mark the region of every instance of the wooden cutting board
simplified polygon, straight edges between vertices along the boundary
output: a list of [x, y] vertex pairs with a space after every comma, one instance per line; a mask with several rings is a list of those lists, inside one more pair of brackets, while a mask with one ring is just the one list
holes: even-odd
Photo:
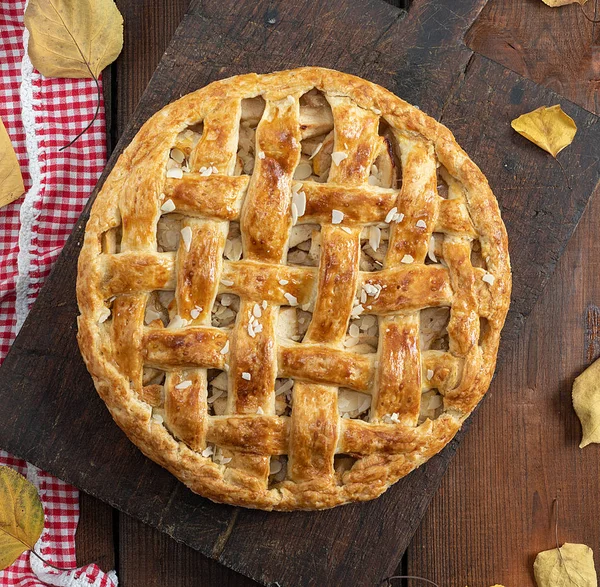
[[[262, 72], [308, 64], [332, 67], [378, 82], [450, 126], [458, 140], [487, 175], [498, 198], [509, 233], [514, 274], [514, 298], [503, 336], [502, 355], [515, 339], [579, 219], [599, 176], [598, 118], [468, 49], [461, 40], [486, 1], [482, 0], [415, 0], [408, 15], [379, 1], [325, 0], [268, 1], [196, 0], [180, 26], [107, 169], [141, 124], [164, 104], [215, 79], [250, 71]], [[38, 465], [230, 567], [267, 585], [374, 585], [392, 573], [415, 530], [463, 433], [444, 451], [374, 502], [315, 513], [265, 513], [217, 505], [192, 494], [169, 474], [142, 456], [112, 421], [96, 393], [81, 360], [75, 340], [77, 310], [74, 289], [77, 256], [87, 215], [85, 211], [0, 372], [0, 446]], [[575, 143], [560, 155], [564, 173], [553, 159], [510, 130], [510, 120], [524, 112], [559, 101], [580, 127]]]

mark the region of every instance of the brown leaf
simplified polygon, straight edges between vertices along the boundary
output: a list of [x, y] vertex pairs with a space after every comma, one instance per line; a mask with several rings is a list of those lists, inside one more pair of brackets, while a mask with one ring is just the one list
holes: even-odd
[[0, 208], [12, 202], [21, 196], [25, 191], [20, 167], [9, 136], [0, 118]]
[[7, 568], [24, 552], [32, 549], [42, 533], [44, 525], [44, 514], [42, 505], [36, 489], [27, 479], [9, 467], [0, 466], [0, 570]]
[[597, 587], [597, 578], [594, 565], [592, 549], [583, 544], [575, 544], [565, 543], [562, 547], [545, 551], [538, 554], [534, 563], [534, 575], [538, 587]]
[[529, 113], [522, 115], [511, 122], [512, 128], [520, 134], [555, 157], [558, 153], [572, 142], [577, 130], [575, 122], [562, 109], [560, 105], [549, 107], [541, 107]]
[[588, 1], [586, 0], [542, 0], [545, 4], [551, 7], [558, 7], [570, 4], [577, 3], [581, 5], [583, 5]]
[[33, 64], [45, 77], [72, 78], [97, 78], [102, 70], [116, 59], [122, 50], [123, 42], [123, 19], [113, 0], [30, 0], [25, 13], [25, 24], [30, 34], [28, 53]]
[[598, 359], [576, 378], [573, 384], [572, 393], [572, 399], [574, 408], [581, 422], [583, 436], [579, 446], [582, 448], [592, 443], [600, 443], [600, 359]]

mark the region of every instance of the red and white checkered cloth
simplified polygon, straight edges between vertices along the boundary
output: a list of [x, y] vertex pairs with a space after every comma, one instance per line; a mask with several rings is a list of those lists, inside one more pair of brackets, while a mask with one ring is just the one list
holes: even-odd
[[[28, 34], [23, 23], [26, 0], [0, 0], [0, 116], [9, 134], [22, 170], [26, 192], [24, 196], [0, 210], [0, 363], [4, 357], [87, 200], [106, 162], [105, 123], [103, 103], [97, 119], [90, 129], [68, 149], [59, 152], [93, 117], [98, 98], [94, 80], [46, 79], [34, 70], [27, 55]], [[59, 567], [72, 569], [76, 566], [75, 533], [79, 517], [78, 491], [73, 487], [0, 450], [0, 465], [12, 466], [37, 486], [45, 509], [45, 529], [35, 549], [44, 559]], [[32, 554], [26, 552], [10, 567], [0, 573], [0, 587], [36, 587], [41, 585], [117, 587], [115, 572], [104, 574], [94, 563], [72, 572], [59, 572], [44, 564]]]

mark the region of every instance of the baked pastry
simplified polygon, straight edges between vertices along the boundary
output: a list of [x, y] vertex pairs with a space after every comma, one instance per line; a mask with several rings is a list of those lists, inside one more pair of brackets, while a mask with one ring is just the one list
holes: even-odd
[[458, 145], [448, 129], [384, 89], [362, 79], [331, 70], [310, 67], [264, 75], [247, 74], [215, 82], [166, 106], [145, 124], [117, 162], [93, 205], [79, 262], [77, 292], [80, 311], [78, 343], [98, 391], [118, 425], [147, 456], [169, 470], [194, 491], [217, 502], [267, 509], [319, 509], [376, 497], [446, 445], [486, 392], [494, 371], [499, 338], [509, 304], [511, 277], [506, 233], [496, 201], [483, 174]]

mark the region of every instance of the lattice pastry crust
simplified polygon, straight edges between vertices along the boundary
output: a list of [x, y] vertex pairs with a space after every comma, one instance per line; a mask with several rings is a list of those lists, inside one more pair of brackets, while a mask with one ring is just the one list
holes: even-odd
[[264, 509], [319, 509], [372, 498], [444, 448], [487, 390], [494, 370], [499, 338], [509, 304], [511, 278], [506, 231], [495, 199], [483, 174], [461, 149], [448, 129], [381, 87], [344, 73], [310, 67], [266, 75], [248, 74], [216, 82], [163, 108], [143, 126], [109, 175], [91, 210], [80, 259], [77, 285], [80, 347], [97, 389], [117, 423], [147, 456], [166, 468], [197, 493], [216, 501]]

